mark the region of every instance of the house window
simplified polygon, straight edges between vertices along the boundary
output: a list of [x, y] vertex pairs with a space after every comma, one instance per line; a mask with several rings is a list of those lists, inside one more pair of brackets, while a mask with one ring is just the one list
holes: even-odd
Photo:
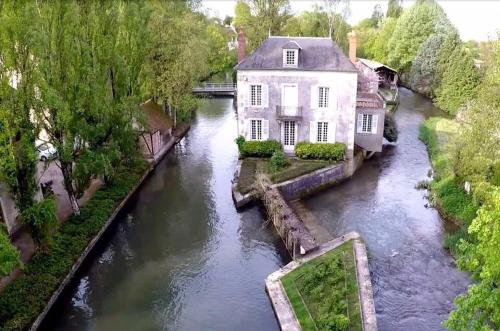
[[362, 124], [361, 131], [364, 133], [371, 133], [372, 131], [373, 115], [371, 114], [363, 114], [362, 117]]
[[318, 94], [318, 107], [321, 108], [328, 108], [329, 104], [329, 87], [319, 87]]
[[317, 125], [317, 139], [316, 139], [318, 143], [324, 143], [328, 142], [328, 122], [318, 122]]
[[286, 50], [286, 65], [295, 65], [296, 63], [295, 51], [293, 50]]
[[262, 86], [260, 85], [251, 85], [251, 106], [262, 106]]
[[250, 139], [253, 140], [262, 140], [262, 120], [252, 120], [250, 121], [251, 125]]

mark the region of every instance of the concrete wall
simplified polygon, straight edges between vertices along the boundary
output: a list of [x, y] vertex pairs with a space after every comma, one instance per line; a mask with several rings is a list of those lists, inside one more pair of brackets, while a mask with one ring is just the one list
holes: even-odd
[[[281, 94], [281, 84], [286, 83], [293, 83], [298, 85], [298, 105], [302, 107], [302, 118], [297, 121], [297, 141], [310, 141], [310, 122], [325, 121], [334, 124], [329, 126], [329, 130], [336, 129], [331, 142], [341, 142], [347, 145], [347, 157], [351, 158], [353, 154], [354, 144], [355, 116], [357, 83], [357, 73], [353, 72], [296, 71], [276, 70], [239, 70], [237, 76], [237, 98], [238, 126], [239, 134], [249, 139], [250, 134], [247, 120], [252, 118], [269, 120], [269, 139], [281, 140], [281, 124], [276, 115], [276, 106], [282, 105]], [[249, 97], [250, 87], [253, 83], [267, 86], [268, 95], [265, 107], [258, 108], [250, 107]], [[313, 97], [312, 86], [330, 86], [329, 108], [325, 110], [314, 109], [316, 103]]]
[[385, 109], [361, 108], [356, 108], [356, 117], [357, 119], [359, 114], [372, 114], [378, 116], [377, 127], [376, 133], [364, 133], [360, 132], [356, 128], [355, 137], [355, 144], [364, 149], [368, 151], [375, 152], [379, 152], [382, 150], [383, 140], [383, 136], [385, 117]]

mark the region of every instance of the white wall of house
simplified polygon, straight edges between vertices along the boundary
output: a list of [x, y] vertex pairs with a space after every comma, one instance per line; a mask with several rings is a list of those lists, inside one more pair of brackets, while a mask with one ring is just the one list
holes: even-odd
[[[262, 120], [262, 133], [260, 138], [264, 140], [268, 139], [283, 140], [283, 121], [278, 119], [276, 111], [277, 106], [296, 104], [302, 108], [301, 117], [296, 120], [296, 142], [305, 141], [317, 142], [318, 137], [322, 139], [322, 135], [317, 133], [318, 128], [324, 127], [324, 123], [328, 123], [327, 142], [341, 142], [347, 145], [347, 157], [352, 157], [354, 145], [357, 82], [357, 72], [310, 71], [290, 70], [238, 70], [237, 77], [237, 105], [239, 134], [243, 136], [248, 140], [252, 140], [251, 133], [251, 120]], [[283, 100], [284, 85], [297, 85], [297, 101]], [[251, 85], [261, 85], [261, 106], [252, 105], [251, 94]], [[319, 108], [319, 87], [328, 87], [328, 97], [327, 107]]]

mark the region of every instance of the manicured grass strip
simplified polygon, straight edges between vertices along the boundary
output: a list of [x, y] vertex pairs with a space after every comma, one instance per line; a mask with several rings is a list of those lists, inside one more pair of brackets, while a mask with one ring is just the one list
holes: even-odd
[[237, 185], [238, 191], [242, 194], [248, 193], [252, 190], [255, 179], [257, 169], [257, 165], [260, 159], [246, 158], [242, 162], [241, 168]]
[[360, 307], [352, 240], [336, 249], [304, 264], [281, 279], [282, 284], [303, 330], [322, 330], [326, 329], [339, 330], [362, 330]]
[[62, 226], [60, 230], [54, 236], [54, 241], [49, 250], [38, 252], [29, 263], [25, 265], [24, 274], [6, 287], [0, 295], [0, 330], [26, 330], [44, 308], [52, 295], [90, 241], [101, 229], [116, 207], [138, 183], [148, 167], [145, 161], [138, 160], [118, 169], [115, 179], [108, 185], [98, 190], [95, 194], [81, 210], [81, 215], [70, 217]]

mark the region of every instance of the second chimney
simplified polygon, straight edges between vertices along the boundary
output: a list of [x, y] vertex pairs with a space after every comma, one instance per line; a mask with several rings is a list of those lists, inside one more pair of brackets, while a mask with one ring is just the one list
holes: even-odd
[[246, 37], [244, 32], [241, 28], [238, 33], [237, 39], [238, 45], [237, 53], [238, 59], [238, 63], [240, 63], [245, 59], [246, 55]]
[[350, 61], [354, 64], [356, 64], [357, 60], [356, 51], [357, 53], [357, 39], [355, 31], [351, 31], [353, 32], [348, 33], [349, 47], [349, 57]]

